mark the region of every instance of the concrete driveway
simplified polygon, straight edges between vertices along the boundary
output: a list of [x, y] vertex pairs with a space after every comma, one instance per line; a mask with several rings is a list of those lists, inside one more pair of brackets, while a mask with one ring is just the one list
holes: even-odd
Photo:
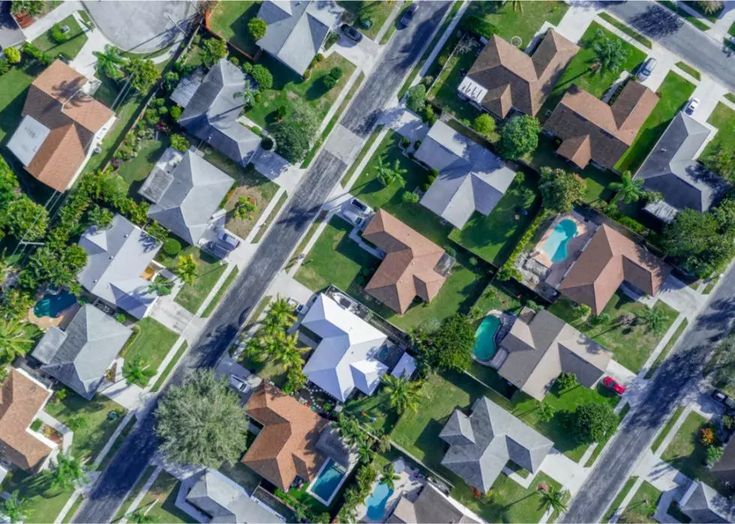
[[10, 13], [11, 1], [2, 1], [0, 4], [0, 49], [2, 49], [20, 44], [25, 40], [24, 35], [13, 18]]
[[181, 37], [182, 33], [176, 26], [182, 27], [196, 12], [195, 2], [179, 1], [137, 1], [111, 2], [100, 0], [89, 0], [83, 2], [100, 31], [116, 46], [125, 51], [140, 53], [150, 53], [168, 46]]

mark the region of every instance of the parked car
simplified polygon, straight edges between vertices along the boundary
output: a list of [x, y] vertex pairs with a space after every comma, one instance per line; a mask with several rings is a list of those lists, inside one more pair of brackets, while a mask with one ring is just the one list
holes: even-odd
[[698, 106], [700, 102], [699, 98], [693, 97], [687, 104], [685, 107], [684, 112], [688, 115], [692, 115]]
[[204, 251], [219, 259], [225, 259], [229, 255], [231, 250], [227, 249], [222, 243], [210, 241], [206, 243], [203, 247]]
[[729, 410], [735, 410], [735, 401], [726, 394], [720, 390], [716, 389], [712, 393], [712, 398], [717, 402], [725, 406]]
[[364, 203], [358, 199], [357, 198], [353, 198], [350, 202], [356, 208], [362, 212], [367, 214], [372, 212], [372, 209]]
[[219, 239], [226, 249], [233, 250], [237, 248], [240, 244], [240, 240], [233, 235], [224, 230], [223, 230], [218, 233], [217, 238]]
[[232, 374], [230, 376], [230, 384], [234, 389], [240, 393], [244, 394], [250, 391], [251, 387], [244, 379], [236, 375]]
[[355, 28], [347, 24], [343, 24], [341, 27], [342, 32], [346, 37], [355, 42], [359, 42], [363, 39], [363, 34]]
[[418, 8], [418, 2], [414, 2], [405, 10], [398, 23], [398, 28], [404, 28], [408, 26], [412, 20]]
[[622, 395], [626, 390], [625, 386], [618, 382], [613, 378], [609, 376], [605, 376], [602, 380], [602, 383], [604, 387], [612, 391], [618, 395]]
[[652, 73], [656, 67], [657, 61], [654, 57], [649, 57], [643, 64], [640, 68], [637, 75], [638, 79], [642, 81], [646, 80]]

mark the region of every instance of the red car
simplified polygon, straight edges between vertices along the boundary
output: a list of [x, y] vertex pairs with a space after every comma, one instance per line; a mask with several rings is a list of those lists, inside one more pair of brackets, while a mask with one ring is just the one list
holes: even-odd
[[614, 392], [618, 395], [622, 395], [626, 390], [625, 386], [616, 381], [615, 379], [609, 376], [605, 376], [602, 380], [602, 383], [604, 387]]

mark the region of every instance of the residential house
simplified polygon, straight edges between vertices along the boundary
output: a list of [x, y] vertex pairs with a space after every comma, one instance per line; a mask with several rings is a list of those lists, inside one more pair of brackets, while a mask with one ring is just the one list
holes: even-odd
[[90, 227], [80, 238], [79, 244], [87, 253], [87, 263], [77, 277], [85, 289], [114, 307], [118, 307], [138, 319], [145, 317], [158, 296], [149, 289], [150, 281], [143, 276], [160, 248], [160, 243], [140, 228], [120, 215], [115, 215], [109, 228]]
[[544, 124], [544, 130], [560, 139], [561, 143], [556, 152], [582, 170], [591, 162], [611, 170], [634, 140], [639, 130], [658, 102], [659, 97], [651, 90], [634, 80], [629, 80], [610, 106], [586, 91], [575, 86], [570, 88]]
[[431, 128], [414, 155], [415, 159], [438, 172], [438, 176], [421, 199], [421, 204], [457, 228], [462, 229], [475, 211], [487, 216], [491, 213], [511, 185], [516, 173], [511, 169], [498, 157], [482, 146], [458, 132], [442, 121], [437, 121]]
[[546, 310], [541, 310], [536, 313], [528, 309], [526, 314], [515, 320], [507, 334], [500, 342], [499, 351], [501, 362], [497, 371], [503, 378], [530, 396], [541, 401], [555, 380], [562, 372], [573, 373], [581, 384], [587, 387], [593, 387], [605, 372], [611, 359], [611, 353], [573, 327]]
[[379, 351], [387, 341], [387, 336], [325, 294], [320, 294], [311, 306], [302, 321], [301, 328], [308, 330], [308, 337], [318, 339], [316, 348], [304, 367], [303, 371], [309, 380], [338, 401], [343, 402], [357, 389], [367, 395], [371, 395], [380, 383], [380, 377], [389, 370], [378, 358]]
[[178, 121], [180, 125], [195, 137], [206, 142], [215, 149], [235, 162], [243, 166], [247, 165], [260, 146], [261, 138], [238, 120], [244, 109], [243, 98], [246, 82], [246, 78], [242, 69], [224, 58], [212, 66], [205, 76], [194, 75], [181, 81], [171, 96], [171, 100], [181, 106], [184, 110]]
[[30, 85], [22, 112], [22, 120], [7, 146], [20, 161], [28, 173], [44, 184], [59, 192], [64, 192], [72, 186], [92, 153], [114, 123], [115, 115], [111, 110], [87, 94], [88, 82], [85, 77], [60, 60], [56, 60], [41, 73]]
[[256, 42], [258, 46], [299, 75], [303, 75], [321, 49], [329, 32], [335, 28], [344, 11], [334, 2], [330, 0], [309, 1], [291, 0], [277, 1], [267, 0], [262, 3], [258, 12], [258, 17], [266, 22], [267, 28], [265, 36]]
[[153, 203], [149, 210], [148, 215], [174, 234], [191, 245], [198, 245], [207, 230], [213, 227], [213, 215], [220, 210], [220, 205], [234, 183], [234, 179], [207, 161], [191, 149], [182, 154], [170, 148], [164, 155], [169, 161], [157, 164], [140, 189], [140, 193]]
[[56, 443], [30, 428], [31, 425], [45, 405], [53, 392], [23, 370], [16, 368], [10, 368], [9, 374], [0, 385], [0, 461], [8, 462], [18, 468], [28, 471], [37, 471], [46, 466], [52, 454], [57, 448]]
[[688, 516], [693, 522], [720, 523], [724, 524], [732, 522], [735, 518], [735, 513], [732, 508], [732, 504], [715, 490], [706, 484], [700, 481], [693, 481], [689, 486], [679, 502], [679, 506], [682, 512]]
[[176, 506], [193, 517], [199, 522], [236, 523], [263, 523], [284, 522], [284, 518], [247, 493], [243, 487], [217, 470], [207, 468], [181, 482], [176, 502]]
[[382, 209], [377, 211], [362, 232], [362, 237], [385, 252], [385, 257], [365, 287], [366, 292], [394, 311], [401, 314], [407, 311], [416, 296], [428, 303], [437, 295], [445, 281], [452, 264], [452, 260], [443, 249]]
[[111, 317], [92, 305], [86, 304], [81, 307], [64, 331], [58, 327], [51, 327], [44, 335], [31, 355], [42, 364], [41, 370], [55, 378], [87, 400], [91, 400], [104, 380], [106, 373], [132, 333], [131, 329], [121, 324]]
[[455, 500], [446, 495], [430, 482], [426, 482], [420, 489], [418, 493], [410, 498], [405, 494], [400, 497], [392, 512], [384, 522], [391, 524], [429, 524], [439, 522], [449, 524], [471, 524], [483, 522], [481, 518]]
[[452, 414], [439, 435], [450, 446], [440, 463], [460, 477], [470, 486], [475, 488], [482, 493], [487, 493], [509, 461], [532, 473], [536, 473], [544, 459], [553, 447], [554, 443], [484, 396], [475, 401], [469, 417], [457, 408]]
[[350, 468], [349, 451], [339, 439], [328, 421], [294, 398], [285, 394], [272, 385], [265, 383], [251, 395], [247, 405], [247, 412], [251, 419], [263, 427], [242, 458], [243, 463], [269, 482], [280, 489], [287, 491], [297, 478], [310, 483], [326, 461], [330, 459], [345, 468]]
[[641, 180], [646, 190], [661, 194], [664, 200], [647, 204], [645, 209], [666, 222], [671, 222], [681, 209], [691, 209], [701, 212], [707, 211], [719, 199], [726, 187], [723, 180], [709, 171], [696, 160], [704, 147], [711, 132], [709, 128], [681, 111], [670, 123], [634, 177]]
[[459, 95], [498, 118], [505, 119], [511, 111], [534, 115], [538, 112], [566, 67], [579, 49], [577, 45], [563, 37], [553, 29], [548, 30], [530, 55], [525, 53], [498, 35], [491, 36], [487, 44], [477, 58], [458, 88]]
[[671, 268], [641, 245], [607, 224], [602, 224], [597, 229], [580, 255], [574, 262], [561, 282], [558, 289], [564, 296], [580, 304], [587, 304], [595, 315], [600, 314], [620, 286], [625, 283], [648, 295], [655, 295], [670, 272]]
[[725, 447], [721, 457], [710, 469], [711, 473], [721, 482], [725, 485], [731, 487], [735, 486], [735, 438], [731, 438]]

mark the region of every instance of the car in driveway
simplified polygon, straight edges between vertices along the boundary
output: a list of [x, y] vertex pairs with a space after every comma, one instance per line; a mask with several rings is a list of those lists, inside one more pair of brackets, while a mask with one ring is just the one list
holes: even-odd
[[719, 389], [715, 389], [712, 393], [712, 398], [717, 402], [725, 407], [729, 411], [735, 411], [735, 401], [726, 394]]
[[247, 394], [251, 390], [251, 386], [245, 379], [234, 374], [230, 374], [229, 384], [239, 393], [243, 394]]
[[698, 106], [700, 102], [699, 98], [693, 97], [694, 98], [690, 99], [686, 106], [685, 105], [684, 112], [688, 115], [692, 115]]
[[359, 42], [363, 39], [363, 34], [355, 28], [347, 24], [343, 24], [341, 27], [342, 32], [346, 37], [355, 42]]
[[414, 2], [405, 10], [398, 22], [397, 27], [400, 28], [404, 28], [408, 26], [411, 22], [415, 14], [418, 9], [418, 2]]
[[602, 380], [602, 385], [607, 389], [613, 392], [618, 395], [624, 394], [626, 390], [625, 386], [617, 381], [613, 377], [605, 376]]
[[638, 80], [643, 81], [650, 77], [655, 68], [657, 64], [657, 60], [651, 56], [643, 63], [638, 72], [637, 75]]

